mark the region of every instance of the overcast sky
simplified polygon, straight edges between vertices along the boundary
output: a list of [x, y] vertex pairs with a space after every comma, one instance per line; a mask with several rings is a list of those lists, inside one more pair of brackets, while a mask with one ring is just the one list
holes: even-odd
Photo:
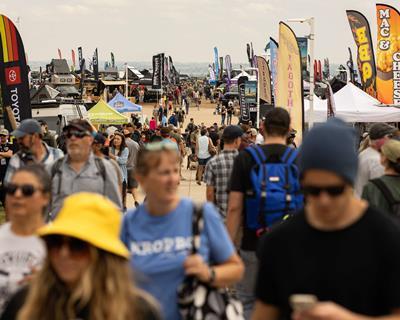
[[[252, 40], [256, 54], [262, 54], [267, 40], [271, 35], [277, 39], [279, 21], [294, 18], [305, 18], [314, 16], [316, 21], [315, 56], [321, 60], [326, 57], [330, 58], [331, 63], [344, 63], [348, 57], [347, 47], [350, 46], [355, 54], [355, 47], [345, 12], [346, 9], [360, 10], [367, 17], [371, 25], [374, 42], [376, 35], [375, 1], [369, 0], [186, 0], [7, 0], [0, 0], [0, 12], [14, 21], [20, 16], [19, 28], [30, 61], [47, 61], [57, 56], [57, 48], [60, 48], [64, 56], [70, 59], [72, 48], [83, 47], [84, 56], [90, 57], [97, 46], [99, 50], [99, 60], [109, 60], [109, 51], [113, 51], [117, 61], [150, 61], [153, 54], [164, 52], [178, 62], [211, 62], [213, 58], [213, 47], [217, 45], [220, 55], [230, 54], [234, 63], [247, 61], [245, 45]], [[296, 23], [291, 25], [298, 36], [302, 36], [308, 33], [309, 27]], [[400, 9], [400, 0], [385, 0], [384, 2]]]

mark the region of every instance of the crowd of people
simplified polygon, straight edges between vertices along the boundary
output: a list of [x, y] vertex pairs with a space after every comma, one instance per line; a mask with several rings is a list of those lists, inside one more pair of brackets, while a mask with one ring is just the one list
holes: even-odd
[[[215, 100], [209, 87], [170, 87], [155, 107], [149, 124], [135, 119], [127, 125], [96, 129], [87, 120], [71, 120], [56, 140], [49, 134], [46, 123], [30, 119], [25, 120], [11, 133], [4, 129], [0, 130], [0, 157], [1, 199], [5, 206], [6, 222], [0, 228], [0, 319], [105, 319], [232, 319], [273, 320], [286, 319], [307, 320], [400, 319], [400, 284], [397, 275], [400, 264], [400, 134], [396, 128], [384, 123], [372, 124], [357, 152], [355, 131], [341, 120], [332, 119], [309, 130], [298, 149], [294, 141], [295, 135], [288, 112], [278, 106], [267, 113], [259, 128], [251, 123], [231, 124], [234, 104], [220, 105], [221, 122], [208, 127], [191, 117], [190, 104], [199, 109], [203, 98]], [[179, 194], [178, 189], [183, 178], [182, 167], [196, 171], [196, 183], [205, 186], [206, 203], [199, 205]], [[228, 301], [215, 298], [222, 291], [230, 298], [240, 301], [234, 308], [221, 308]], [[191, 292], [182, 292], [182, 285], [195, 278], [200, 288]], [[183, 309], [182, 296], [193, 304], [193, 314]], [[133, 196], [134, 208], [127, 208], [127, 196]], [[145, 194], [145, 201], [139, 201], [138, 187]], [[214, 293], [199, 290], [205, 286]]]

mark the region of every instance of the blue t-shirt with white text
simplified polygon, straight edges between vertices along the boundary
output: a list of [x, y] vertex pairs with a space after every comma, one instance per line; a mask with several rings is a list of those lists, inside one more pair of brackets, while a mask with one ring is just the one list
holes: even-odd
[[[121, 234], [121, 239], [129, 249], [131, 253], [131, 263], [138, 286], [150, 293], [160, 302], [165, 320], [181, 320], [177, 304], [177, 288], [185, 278], [183, 265], [186, 258], [191, 249], [192, 237], [192, 226], [193, 202], [189, 199], [183, 198], [179, 203], [176, 209], [163, 216], [153, 216], [148, 213], [144, 204], [140, 205], [136, 210], [132, 210], [124, 217]], [[199, 253], [208, 264], [220, 264], [228, 260], [234, 253], [234, 248], [223, 223], [214, 206], [207, 202], [203, 207], [204, 229], [201, 238], [201, 245]]]

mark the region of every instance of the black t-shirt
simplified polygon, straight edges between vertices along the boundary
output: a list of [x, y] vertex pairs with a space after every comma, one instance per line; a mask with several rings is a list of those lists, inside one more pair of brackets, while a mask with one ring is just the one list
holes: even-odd
[[260, 241], [258, 252], [260, 264], [256, 288], [256, 298], [266, 304], [278, 307], [282, 313], [280, 319], [291, 319], [291, 311], [288, 300], [291, 294], [311, 294], [316, 295], [319, 301], [332, 301], [356, 313], [371, 316], [381, 316], [390, 314], [395, 308], [400, 308], [400, 228], [389, 216], [372, 208], [368, 208], [361, 218], [352, 225], [341, 230], [327, 232], [318, 230], [308, 224], [304, 211], [288, 220], [264, 236]]
[[[4, 181], [3, 180], [5, 176], [10, 159], [11, 158], [2, 158], [4, 159], [0, 159], [0, 181]], [[0, 144], [0, 152], [7, 152], [11, 149], [14, 153], [16, 150], [16, 149], [14, 145], [8, 142], [4, 144]]]
[[218, 146], [219, 134], [214, 131], [213, 131], [209, 133], [209, 136], [212, 141], [214, 146]]
[[[230, 191], [235, 191], [240, 192], [246, 195], [246, 191], [253, 189], [250, 178], [250, 171], [256, 163], [252, 157], [248, 152], [243, 150], [239, 154], [236, 158], [234, 164], [231, 176], [230, 185]], [[255, 251], [257, 247], [258, 238], [254, 230], [247, 229], [245, 221], [245, 203], [244, 201], [242, 214], [243, 220], [243, 236], [241, 244], [242, 250]], [[268, 162], [274, 163], [279, 162], [281, 157], [287, 148], [287, 146], [280, 144], [272, 144], [268, 145], [264, 145], [260, 146], [263, 151], [268, 157]]]

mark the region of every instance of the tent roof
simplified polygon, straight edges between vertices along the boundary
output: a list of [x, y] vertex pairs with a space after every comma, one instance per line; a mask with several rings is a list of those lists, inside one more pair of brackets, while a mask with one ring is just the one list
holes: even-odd
[[127, 99], [120, 93], [118, 92], [113, 99], [108, 102], [108, 104], [119, 112], [141, 112], [142, 110], [142, 106], [133, 103]]
[[[341, 118], [347, 122], [400, 122], [400, 110], [393, 107], [385, 107], [379, 106], [380, 102], [363, 91], [351, 83], [348, 83], [347, 85], [335, 93], [334, 95], [336, 110], [336, 116]], [[322, 100], [314, 96], [314, 103], [313, 122], [322, 122], [326, 121], [327, 115], [327, 100]], [[309, 119], [309, 101], [305, 99], [306, 121]]]
[[126, 85], [126, 81], [124, 80], [101, 80], [102, 83], [107, 86], [113, 86]]
[[122, 124], [130, 122], [127, 117], [121, 114], [113, 108], [107, 104], [102, 98], [98, 103], [89, 110], [88, 113], [90, 121], [94, 124]]
[[130, 66], [128, 66], [127, 65], [128, 71], [129, 69], [128, 74], [129, 76], [129, 70], [136, 78], [140, 79], [144, 78], [144, 75], [138, 70], [134, 67]]

